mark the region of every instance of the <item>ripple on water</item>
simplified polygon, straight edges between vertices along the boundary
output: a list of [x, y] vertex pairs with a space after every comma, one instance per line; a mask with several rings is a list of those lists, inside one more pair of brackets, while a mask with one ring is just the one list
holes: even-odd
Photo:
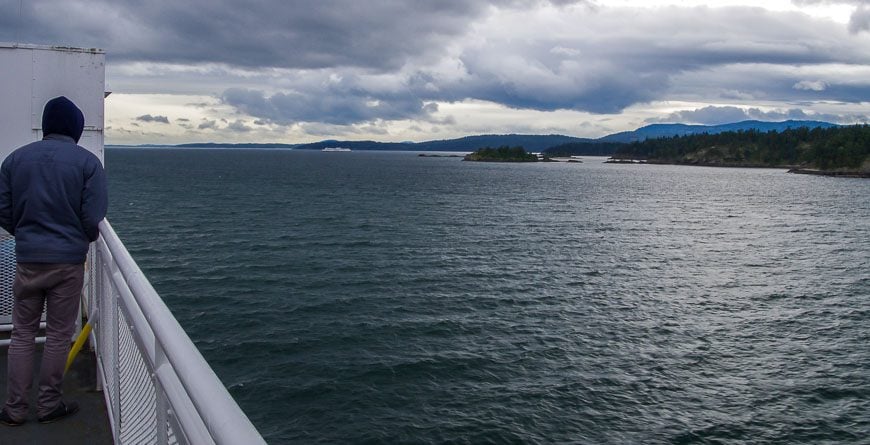
[[127, 246], [230, 391], [270, 443], [865, 443], [870, 434], [870, 335], [868, 331], [870, 283], [870, 182], [818, 180], [773, 170], [710, 169], [668, 166], [618, 166], [587, 162], [568, 169], [559, 166], [481, 165], [395, 153], [352, 153], [341, 157], [305, 152], [107, 150], [112, 196], [110, 219]]

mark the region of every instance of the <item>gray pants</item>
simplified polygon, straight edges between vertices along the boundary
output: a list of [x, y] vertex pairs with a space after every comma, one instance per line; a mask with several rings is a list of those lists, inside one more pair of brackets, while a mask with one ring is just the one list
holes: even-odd
[[19, 263], [13, 287], [15, 300], [13, 308], [13, 327], [8, 355], [8, 371], [6, 412], [12, 419], [21, 420], [26, 418], [28, 410], [28, 394], [32, 385], [36, 338], [44, 303], [46, 308], [46, 341], [43, 352], [38, 385], [37, 415], [41, 417], [50, 413], [61, 403], [63, 374], [79, 309], [84, 276], [83, 264], [57, 264]]

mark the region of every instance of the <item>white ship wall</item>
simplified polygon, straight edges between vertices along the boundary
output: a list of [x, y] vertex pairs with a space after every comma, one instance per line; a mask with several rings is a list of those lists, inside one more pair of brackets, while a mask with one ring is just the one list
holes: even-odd
[[58, 96], [66, 96], [82, 110], [85, 117], [85, 128], [79, 144], [95, 154], [102, 161], [104, 157], [104, 124], [105, 54], [102, 50], [4, 43], [0, 43], [0, 159], [4, 158], [16, 148], [25, 144], [42, 138], [41, 120], [43, 107], [48, 100]]

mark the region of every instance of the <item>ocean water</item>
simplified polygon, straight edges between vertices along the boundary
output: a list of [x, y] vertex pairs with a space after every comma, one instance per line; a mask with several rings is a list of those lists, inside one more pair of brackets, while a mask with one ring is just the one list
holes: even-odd
[[603, 164], [601, 158], [586, 158], [583, 163], [496, 164], [463, 162], [456, 158], [421, 158], [412, 153], [143, 149], [107, 149], [111, 202], [109, 219], [149, 279], [269, 444], [347, 443], [734, 444], [749, 443], [870, 444], [870, 181], [785, 174], [782, 170]]

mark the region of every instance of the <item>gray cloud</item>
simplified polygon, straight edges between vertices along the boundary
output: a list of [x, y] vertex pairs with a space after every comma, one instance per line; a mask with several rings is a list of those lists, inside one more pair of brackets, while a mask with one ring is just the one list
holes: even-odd
[[[4, 25], [0, 40], [12, 41], [17, 22], [21, 40], [42, 43], [66, 42], [80, 46], [107, 48], [110, 59], [188, 63], [225, 63], [230, 65], [254, 67], [264, 66], [297, 68], [356, 67], [379, 70], [396, 70], [412, 59], [426, 59], [443, 55], [448, 44], [464, 37], [473, 25], [491, 14], [494, 7], [530, 9], [548, 2], [559, 6], [586, 5], [588, 23], [579, 23], [579, 28], [589, 27], [599, 33], [589, 36], [596, 41], [602, 27], [595, 25], [599, 18], [608, 23], [607, 30], [620, 29], [622, 33], [646, 38], [649, 34], [633, 32], [639, 25], [647, 32], [652, 24], [666, 29], [676, 24], [689, 31], [688, 38], [703, 25], [719, 31], [726, 29], [724, 36], [750, 36], [771, 29], [781, 29], [783, 24], [769, 28], [750, 27], [769, 20], [769, 14], [760, 14], [758, 9], [732, 10], [727, 12], [687, 8], [650, 12], [649, 19], [635, 16], [627, 23], [623, 14], [614, 22], [604, 6], [588, 0], [438, 0], [411, 2], [395, 0], [364, 2], [345, 0], [314, 2], [303, 0], [191, 0], [187, 1], [155, 0], [144, 4], [130, 0], [95, 0], [82, 7], [70, 8], [65, 0], [36, 0], [23, 3], [21, 22], [17, 20], [18, 2], [6, 0], [0, 6], [0, 19]], [[63, 10], [69, 19], [60, 22], [40, 11]], [[778, 54], [771, 48], [762, 55], [768, 57]], [[680, 36], [660, 36], [674, 41]], [[752, 29], [751, 33], [739, 34], [735, 32]], [[733, 48], [745, 53], [746, 47]], [[788, 41], [777, 38], [772, 43]]]
[[799, 6], [814, 5], [824, 4], [831, 5], [850, 5], [857, 6], [866, 5], [870, 4], [870, 0], [792, 0], [792, 3]]
[[[859, 77], [843, 79], [837, 66], [870, 66], [865, 29], [870, 28], [868, 1], [794, 0], [796, 4], [842, 3], [856, 7], [850, 27], [795, 12], [773, 12], [758, 8], [659, 8], [640, 11], [608, 7], [603, 0], [434, 0], [425, 2], [336, 0], [321, 2], [298, 0], [207, 0], [134, 2], [130, 0], [96, 0], [84, 3], [56, 0], [0, 1], [0, 41], [19, 40], [107, 48], [110, 67], [126, 66], [109, 80], [126, 91], [182, 93], [194, 89], [198, 95], [218, 95], [223, 103], [252, 117], [254, 125], [319, 123], [331, 126], [414, 119], [434, 122], [435, 102], [452, 102], [470, 99], [489, 101], [513, 108], [551, 111], [565, 109], [616, 114], [632, 105], [661, 100], [710, 101], [716, 99], [749, 103], [755, 100], [839, 100], [853, 103], [870, 101], [870, 81]], [[68, 18], [61, 21], [39, 11], [62, 10]], [[199, 129], [218, 129], [218, 121], [200, 122]], [[536, 14], [546, 5], [555, 5], [558, 13]], [[819, 72], [801, 73], [806, 67], [820, 67]]]
[[757, 101], [762, 101], [767, 103], [784, 101], [789, 103], [823, 101], [858, 104], [870, 101], [870, 66], [857, 64], [838, 63], [800, 65], [746, 64], [734, 64], [706, 67], [702, 69], [684, 72], [674, 76], [672, 85], [668, 93], [672, 97], [678, 97], [682, 100], [750, 104]]
[[269, 122], [281, 124], [290, 124], [302, 122], [321, 122], [329, 124], [345, 125], [376, 120], [396, 120], [408, 118], [422, 118], [438, 109], [434, 104], [424, 104], [422, 100], [406, 92], [402, 94], [377, 94], [354, 89], [343, 91], [336, 91], [328, 88], [324, 91], [313, 90], [304, 92], [300, 91], [277, 93], [267, 96], [265, 92], [259, 90], [234, 88], [226, 90], [222, 97], [223, 101], [243, 112]]
[[[661, 11], [648, 11], [628, 25], [623, 14], [603, 9], [574, 11], [571, 23], [555, 23], [570, 29], [572, 33], [556, 32], [559, 39], [540, 32], [548, 24], [539, 24], [524, 31], [535, 38], [523, 38], [521, 23], [506, 22], [503, 30], [480, 29], [487, 39], [466, 43], [453, 55], [432, 64], [415, 65], [386, 76], [336, 66], [313, 75], [311, 70], [283, 80], [285, 90], [270, 94], [255, 88], [230, 88], [222, 94], [223, 101], [255, 117], [276, 123], [315, 122], [344, 125], [383, 119], [427, 118], [433, 111], [424, 104], [436, 101], [487, 100], [511, 107], [549, 111], [564, 109], [582, 110], [597, 113], [616, 113], [634, 104], [657, 100], [675, 93], [688, 97], [712, 92], [711, 85], [723, 85], [720, 97], [740, 97], [749, 100], [765, 94], [798, 99], [817, 98], [822, 91], [837, 94], [837, 85], [818, 79], [796, 78], [790, 74], [747, 76], [723, 68], [756, 66], [760, 71], [775, 67], [813, 66], [835, 63], [868, 63], [870, 56], [855, 44], [842, 44], [849, 41], [847, 30], [831, 22], [818, 22], [804, 15], [766, 12], [757, 8], [695, 9], [673, 8]], [[870, 100], [870, 95], [854, 85], [847, 87], [850, 101]], [[716, 81], [703, 79], [707, 72], [718, 72]], [[663, 33], [662, 29], [679, 29], [680, 33]]]
[[[165, 61], [184, 63], [219, 62], [242, 66], [272, 66], [302, 68], [341, 66], [393, 69], [401, 66], [408, 57], [438, 53], [447, 39], [465, 31], [469, 22], [487, 12], [490, 3], [512, 3], [459, 0], [435, 0], [423, 2], [390, 1], [362, 2], [351, 0], [320, 2], [301, 0], [239, 1], [217, 0], [156, 0], [145, 3], [128, 0], [96, 0], [78, 8], [71, 8], [66, 0], [36, 0], [23, 3], [20, 25], [22, 40], [43, 43], [67, 42], [80, 46], [107, 48], [113, 60]], [[16, 22], [19, 2], [5, 0], [0, 15], [9, 26]], [[59, 21], [41, 11], [64, 11], [65, 20]], [[12, 40], [12, 36], [0, 35], [0, 40]]]
[[248, 126], [241, 120], [237, 120], [228, 124], [227, 128], [231, 131], [241, 133], [245, 133], [249, 132], [253, 130], [253, 128]]
[[729, 106], [723, 107], [709, 106], [693, 110], [686, 110], [672, 113], [665, 117], [649, 120], [649, 122], [676, 122], [696, 124], [712, 125], [742, 121], [752, 119], [746, 110], [738, 107]]
[[856, 33], [862, 31], [870, 31], [870, 6], [859, 6], [851, 17], [849, 28], [851, 32]]
[[137, 121], [146, 122], [150, 122], [168, 124], [170, 123], [168, 117], [164, 116], [153, 116], [149, 114], [145, 114], [147, 115], [142, 115], [135, 118]]
[[361, 128], [362, 131], [369, 134], [382, 135], [387, 135], [390, 131], [382, 125], [368, 125]]
[[210, 129], [214, 130], [218, 129], [217, 122], [216, 120], [206, 120], [204, 119], [202, 123], [199, 124], [197, 128], [200, 130]]
[[[820, 22], [801, 14], [768, 12], [755, 8], [671, 8], [658, 11], [646, 11], [628, 23], [621, 12], [603, 9], [594, 13], [577, 14], [578, 21], [553, 30], [558, 39], [542, 33], [534, 39], [515, 34], [517, 28], [507, 23], [508, 33], [489, 33], [485, 43], [467, 46], [459, 56], [459, 69], [453, 73], [430, 70], [416, 75], [417, 95], [433, 100], [456, 100], [467, 97], [492, 101], [512, 107], [542, 110], [574, 109], [602, 113], [615, 113], [631, 105], [664, 98], [678, 91], [686, 97], [708, 95], [720, 85], [727, 85], [732, 92], [774, 90], [778, 98], [801, 97], [820, 90], [811, 88], [800, 90], [780, 88], [781, 76], [748, 77], [740, 75], [715, 80], [701, 78], [687, 86], [679, 81], [696, 73], [723, 72], [725, 67], [780, 67], [810, 66], [837, 63], [849, 64], [870, 62], [870, 58], [857, 41], [843, 45], [850, 40], [845, 29], [831, 22]], [[853, 88], [851, 101], [865, 101], [870, 97]], [[794, 79], [785, 85], [790, 87], [806, 79]], [[772, 82], [755, 85], [760, 77]]]
[[710, 106], [691, 110], [685, 110], [676, 112], [664, 117], [646, 120], [650, 123], [684, 123], [714, 125], [737, 122], [747, 120], [775, 121], [792, 120], [818, 120], [827, 122], [848, 124], [857, 123], [865, 123], [869, 120], [867, 115], [851, 115], [809, 114], [801, 109], [795, 108], [782, 111], [766, 111], [756, 108], [743, 108], [731, 106]]
[[827, 82], [818, 80], [814, 81], [807, 80], [803, 80], [794, 84], [793, 88], [800, 90], [817, 91], [823, 91], [828, 88]]

